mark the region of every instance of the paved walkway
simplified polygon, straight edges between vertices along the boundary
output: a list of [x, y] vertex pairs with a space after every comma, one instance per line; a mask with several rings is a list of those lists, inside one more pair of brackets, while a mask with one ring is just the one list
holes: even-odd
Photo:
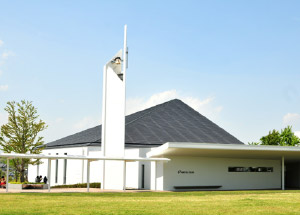
[[[50, 192], [51, 193], [82, 193], [87, 192], [87, 189], [85, 188], [52, 188]], [[90, 187], [89, 192], [93, 193], [97, 193], [116, 192], [122, 193], [127, 192], [155, 192], [157, 191], [147, 190], [125, 190], [127, 191], [121, 190], [102, 190], [98, 188], [91, 188]], [[48, 193], [48, 189], [33, 189], [17, 190], [11, 189], [10, 188], [9, 193]], [[6, 189], [0, 188], [0, 193], [6, 193]], [[161, 192], [160, 190], [159, 192]]]

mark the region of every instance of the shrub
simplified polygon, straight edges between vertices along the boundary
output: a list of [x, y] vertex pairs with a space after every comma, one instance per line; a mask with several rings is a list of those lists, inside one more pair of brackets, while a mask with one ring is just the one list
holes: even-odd
[[[59, 185], [53, 186], [50, 188], [87, 188], [87, 183], [77, 183], [79, 184], [65, 185]], [[101, 187], [101, 183], [90, 183], [90, 188], [99, 188]]]
[[9, 184], [45, 184], [41, 182], [38, 182], [40, 183], [35, 182], [9, 182]]

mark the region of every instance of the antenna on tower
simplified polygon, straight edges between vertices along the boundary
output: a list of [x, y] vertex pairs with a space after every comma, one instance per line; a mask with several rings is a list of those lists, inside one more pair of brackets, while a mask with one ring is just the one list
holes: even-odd
[[127, 67], [128, 69], [128, 54], [127, 39], [127, 25], [125, 25], [124, 28], [124, 40], [123, 55], [123, 74], [127, 73], [126, 72]]

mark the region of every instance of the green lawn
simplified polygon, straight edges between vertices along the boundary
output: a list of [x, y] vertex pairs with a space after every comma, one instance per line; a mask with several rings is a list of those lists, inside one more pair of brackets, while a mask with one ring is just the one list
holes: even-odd
[[174, 192], [156, 193], [152, 192], [142, 193], [49, 193], [44, 193], [0, 194], [0, 214], [12, 215], [17, 214], [21, 215], [28, 214], [32, 215], [37, 214], [41, 215], [48, 214], [107, 214], [134, 214], [138, 215], [145, 214], [189, 214], [264, 214], [300, 214], [300, 191], [216, 191], [206, 192]]

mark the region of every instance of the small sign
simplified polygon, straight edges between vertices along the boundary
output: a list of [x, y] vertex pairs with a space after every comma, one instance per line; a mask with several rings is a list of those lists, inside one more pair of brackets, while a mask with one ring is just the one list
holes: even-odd
[[190, 170], [178, 170], [178, 174], [194, 174], [194, 171]]

